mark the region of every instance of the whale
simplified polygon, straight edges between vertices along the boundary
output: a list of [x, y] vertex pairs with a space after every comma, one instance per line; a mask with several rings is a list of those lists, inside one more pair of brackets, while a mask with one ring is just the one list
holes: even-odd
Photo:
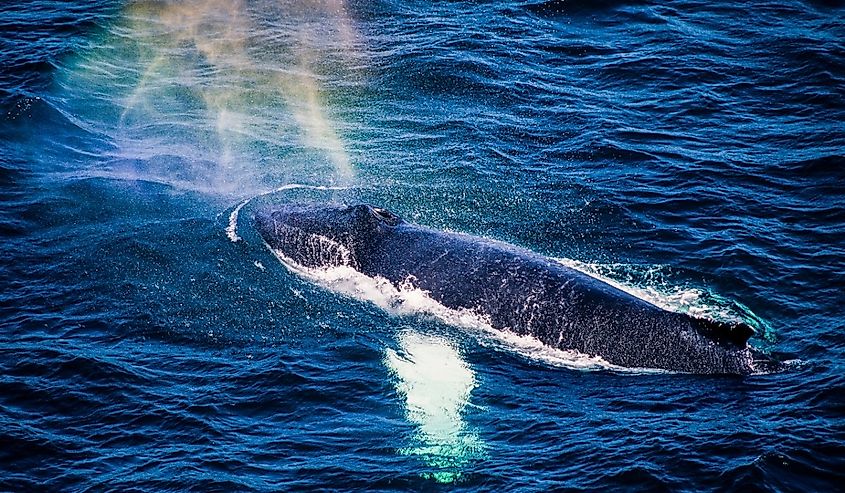
[[253, 225], [267, 246], [287, 263], [312, 270], [347, 266], [366, 276], [386, 280], [399, 289], [414, 287], [449, 309], [471, 311], [495, 329], [535, 338], [550, 347], [596, 357], [613, 366], [629, 369], [650, 369], [684, 373], [747, 375], [756, 372], [764, 357], [747, 342], [756, 331], [744, 322], [717, 321], [666, 310], [599, 279], [530, 250], [504, 242], [463, 233], [447, 232], [408, 222], [392, 211], [367, 204], [298, 203], [265, 207], [253, 214]]

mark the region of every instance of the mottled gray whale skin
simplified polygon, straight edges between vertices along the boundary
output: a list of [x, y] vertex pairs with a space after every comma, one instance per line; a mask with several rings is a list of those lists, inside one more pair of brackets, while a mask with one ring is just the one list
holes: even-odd
[[746, 344], [754, 329], [743, 323], [731, 324], [696, 318], [662, 309], [593, 277], [525, 249], [504, 243], [470, 235], [444, 232], [408, 223], [389, 211], [367, 205], [299, 204], [271, 208], [258, 212], [254, 217], [255, 228], [269, 246], [294, 262], [307, 267], [324, 267], [347, 265], [368, 276], [385, 278], [396, 286], [409, 282], [428, 293], [434, 300], [452, 309], [470, 309], [487, 318], [494, 328], [535, 337], [548, 346], [599, 357], [612, 364], [629, 368], [649, 368], [701, 374], [749, 374], [755, 371], [754, 361], [760, 355]]

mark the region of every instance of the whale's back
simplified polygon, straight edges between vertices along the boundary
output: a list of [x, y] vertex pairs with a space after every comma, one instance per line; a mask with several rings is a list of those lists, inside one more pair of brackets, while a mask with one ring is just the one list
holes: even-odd
[[398, 285], [409, 281], [449, 308], [471, 310], [487, 318], [495, 328], [535, 337], [547, 345], [601, 357], [611, 363], [627, 367], [659, 368], [698, 373], [748, 373], [750, 360], [746, 343], [754, 330], [743, 324], [732, 325], [698, 318], [665, 310], [587, 274], [530, 251], [500, 242], [462, 234], [446, 233], [412, 225], [404, 225], [381, 240], [361, 263], [361, 269], [367, 275], [383, 277]]
[[665, 310], [592, 276], [520, 247], [475, 236], [439, 231], [407, 223], [393, 213], [366, 205], [346, 206], [305, 204], [288, 206], [255, 214], [256, 227], [269, 246], [295, 263], [311, 268], [352, 267], [368, 277], [388, 279], [396, 288], [409, 285], [427, 292], [432, 299], [450, 309], [474, 311], [497, 329], [534, 337], [546, 345], [600, 357], [609, 363], [630, 368], [656, 368], [697, 373], [725, 373], [744, 374], [752, 371], [752, 356], [746, 342], [754, 331], [745, 324], [729, 324], [695, 318]]

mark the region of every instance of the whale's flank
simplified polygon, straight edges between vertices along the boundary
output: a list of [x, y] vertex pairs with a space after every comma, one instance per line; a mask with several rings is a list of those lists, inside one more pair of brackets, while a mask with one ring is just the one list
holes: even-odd
[[385, 279], [397, 287], [410, 283], [447, 308], [471, 311], [487, 319], [494, 328], [533, 337], [552, 347], [599, 357], [614, 365], [630, 368], [652, 368], [693, 373], [749, 374], [755, 371], [754, 359], [761, 357], [747, 343], [755, 331], [745, 323], [728, 323], [698, 318], [665, 310], [582, 272], [517, 246], [469, 235], [443, 232], [408, 223], [392, 212], [367, 205], [297, 204], [260, 211], [254, 218], [256, 228], [269, 246], [294, 262], [310, 268], [348, 266], [369, 277]]

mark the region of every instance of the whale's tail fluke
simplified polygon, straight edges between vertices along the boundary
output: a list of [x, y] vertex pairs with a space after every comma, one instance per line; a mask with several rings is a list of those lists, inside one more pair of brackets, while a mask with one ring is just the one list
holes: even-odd
[[692, 321], [702, 333], [714, 341], [724, 344], [730, 344], [741, 348], [745, 347], [749, 338], [755, 334], [755, 330], [748, 324], [741, 322], [724, 322], [692, 317]]

